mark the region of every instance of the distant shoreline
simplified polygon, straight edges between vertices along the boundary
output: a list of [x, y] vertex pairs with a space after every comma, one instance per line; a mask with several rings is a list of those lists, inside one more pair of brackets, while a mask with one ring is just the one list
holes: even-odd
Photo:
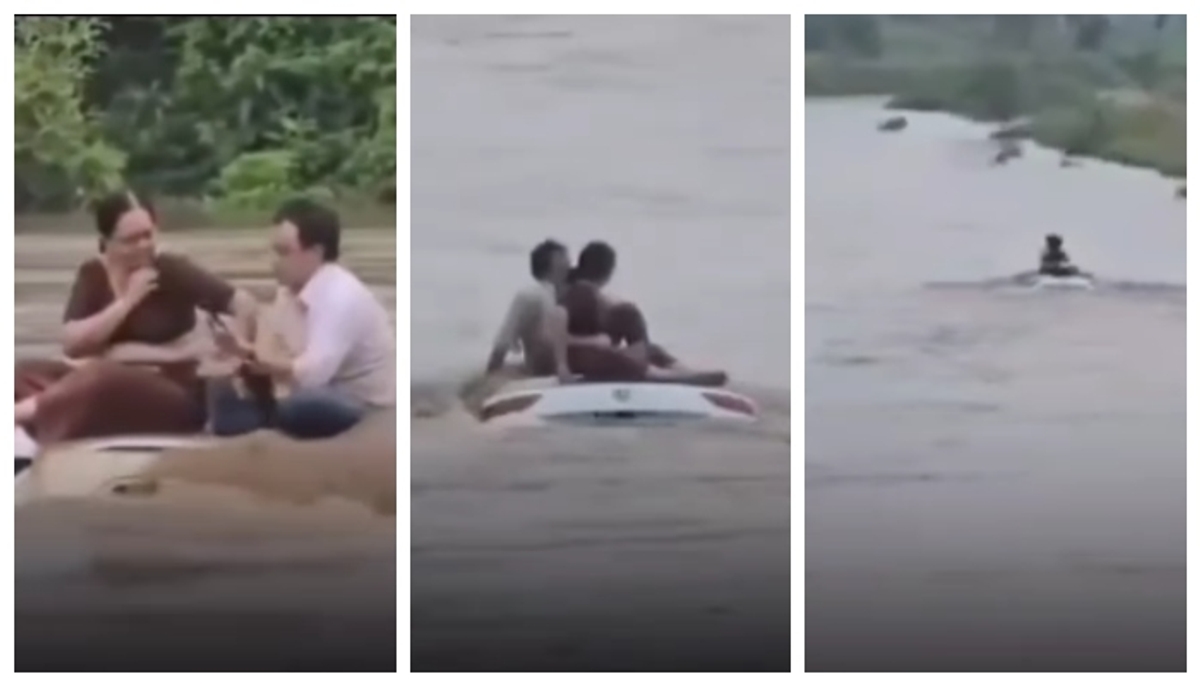
[[[269, 226], [273, 208], [258, 210], [226, 210], [210, 207], [199, 201], [169, 198], [153, 198], [161, 226], [171, 231], [235, 230], [262, 229]], [[48, 212], [16, 213], [14, 223], [15, 233], [71, 233], [94, 230], [94, 218], [85, 211], [81, 209], [69, 212]], [[369, 202], [335, 202], [331, 204], [339, 214], [343, 227], [359, 230], [396, 230], [398, 224], [395, 206]]]
[[895, 67], [877, 63], [843, 62], [814, 58], [806, 66], [805, 98], [873, 97], [886, 101], [885, 108], [893, 111], [939, 112], [997, 126], [996, 133], [1014, 125], [1008, 138], [1032, 140], [1045, 147], [1063, 152], [1068, 158], [1097, 159], [1155, 171], [1178, 182], [1186, 179], [1186, 104], [1143, 92], [1138, 98], [1115, 96], [1116, 90], [1107, 92], [1063, 79], [1063, 90], [1074, 91], [1069, 98], [1057, 92], [1044, 103], [1021, 103], [1021, 109], [1008, 124], [986, 114], [999, 97], [983, 88], [962, 88], [970, 79], [983, 80], [976, 74], [989, 66]]

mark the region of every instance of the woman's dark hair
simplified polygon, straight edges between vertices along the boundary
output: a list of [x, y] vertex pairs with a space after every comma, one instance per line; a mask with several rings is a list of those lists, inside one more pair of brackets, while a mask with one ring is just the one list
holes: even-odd
[[152, 219], [157, 219], [156, 213], [152, 203], [144, 197], [129, 189], [109, 193], [95, 200], [92, 204], [93, 213], [95, 221], [95, 227], [100, 236], [100, 248], [103, 249], [105, 242], [111, 238], [120, 219], [127, 213], [135, 209], [145, 209]]
[[1051, 246], [1061, 246], [1062, 242], [1062, 238], [1056, 234], [1048, 234], [1045, 239], [1047, 244]]
[[571, 282], [581, 280], [596, 282], [606, 281], [611, 278], [616, 266], [616, 254], [614, 249], [608, 244], [602, 241], [593, 241], [584, 246], [578, 256], [576, 266], [571, 270], [570, 277]]

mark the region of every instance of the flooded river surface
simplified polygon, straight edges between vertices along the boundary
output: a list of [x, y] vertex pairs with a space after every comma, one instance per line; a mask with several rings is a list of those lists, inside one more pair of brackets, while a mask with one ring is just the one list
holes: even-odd
[[[992, 167], [986, 128], [941, 115], [912, 115], [904, 132], [885, 135], [874, 128], [887, 115], [874, 100], [809, 100], [805, 105], [806, 339], [806, 661], [809, 669], [1020, 670], [1179, 670], [1185, 666], [1186, 204], [1174, 198], [1175, 184], [1154, 174], [1086, 160], [1080, 168], [1061, 168], [1058, 153], [1032, 148], [1009, 165]], [[1100, 278], [1096, 291], [1036, 292], [996, 287], [989, 281], [1035, 267], [1042, 236], [1060, 233], [1074, 261]]]
[[[413, 373], [412, 520], [413, 666], [418, 669], [780, 669], [788, 667], [790, 410], [789, 261], [789, 23], [787, 17], [414, 17], [412, 45], [412, 367]], [[620, 255], [612, 290], [644, 307], [654, 337], [688, 362], [725, 366], [737, 386], [763, 404], [765, 421], [751, 429], [578, 429], [499, 435], [484, 433], [455, 400], [463, 381], [481, 370], [496, 328], [513, 293], [529, 281], [528, 251], [549, 236], [576, 250], [593, 238], [610, 242]]]

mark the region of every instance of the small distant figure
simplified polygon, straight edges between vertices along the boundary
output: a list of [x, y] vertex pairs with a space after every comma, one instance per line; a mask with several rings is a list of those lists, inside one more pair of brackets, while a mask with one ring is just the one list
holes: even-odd
[[993, 131], [989, 134], [989, 138], [996, 141], [1028, 139], [1032, 137], [1032, 131], [1030, 125], [1026, 122], [1017, 122], [1019, 123], [1001, 127]]
[[1187, 195], [1186, 189], [1186, 185], [1182, 185], [1178, 187], [1175, 195], [1177, 199], [1186, 199]]
[[1080, 270], [1072, 264], [1068, 255], [1063, 248], [1063, 239], [1055, 233], [1045, 236], [1045, 245], [1040, 258], [1038, 273], [1042, 275], [1057, 277], [1066, 277], [1078, 275]]
[[906, 117], [902, 116], [898, 116], [887, 119], [878, 126], [878, 130], [890, 132], [902, 130], [906, 128], [908, 123]]
[[1069, 168], [1078, 167], [1080, 163], [1077, 159], [1073, 157], [1068, 154], [1064, 154], [1060, 160], [1060, 167]]
[[993, 159], [993, 164], [997, 165], [1006, 164], [1010, 159], [1019, 158], [1022, 154], [1022, 149], [1016, 142], [1009, 140], [1004, 140], [1001, 145], [1000, 149]]

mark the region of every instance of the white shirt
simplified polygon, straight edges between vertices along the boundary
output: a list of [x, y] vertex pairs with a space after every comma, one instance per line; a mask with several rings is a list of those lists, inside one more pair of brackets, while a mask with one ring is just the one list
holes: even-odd
[[326, 263], [312, 276], [297, 296], [303, 311], [303, 349], [293, 363], [293, 375], [296, 388], [330, 388], [371, 406], [388, 407], [395, 405], [395, 340], [387, 311], [365, 284], [350, 271], [335, 263]]
[[540, 336], [545, 315], [557, 305], [556, 294], [553, 284], [546, 282], [537, 282], [517, 292], [514, 297], [493, 345], [494, 349], [516, 350], [519, 343], [531, 337]]

